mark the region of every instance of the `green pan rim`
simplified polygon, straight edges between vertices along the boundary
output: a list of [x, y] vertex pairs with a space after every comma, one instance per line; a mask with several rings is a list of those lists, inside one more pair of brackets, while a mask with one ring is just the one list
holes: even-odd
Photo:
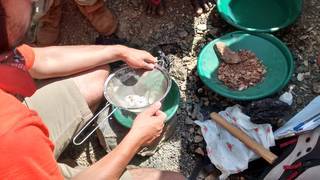
[[291, 18], [292, 20], [285, 23], [277, 27], [269, 28], [264, 29], [250, 28], [240, 25], [236, 23], [231, 19], [227, 16], [225, 14], [222, 10], [221, 8], [222, 6], [222, 1], [225, 1], [223, 0], [217, 0], [217, 9], [222, 18], [231, 25], [242, 30], [254, 32], [274, 32], [286, 27], [295, 22], [300, 15], [301, 15], [302, 11], [302, 9], [304, 1], [302, 0], [300, 0], [301, 6], [299, 11], [294, 18]]
[[[234, 32], [228, 33], [223, 36], [212, 41], [202, 48], [202, 49], [198, 57], [197, 66], [197, 70], [200, 78], [203, 83], [212, 90], [216, 93], [224, 97], [225, 97], [237, 100], [242, 100], [246, 101], [247, 100], [251, 100], [260, 99], [271, 95], [277, 92], [287, 85], [287, 84], [291, 78], [294, 70], [294, 64], [293, 57], [290, 51], [286, 45], [280, 40], [278, 38], [271, 34], [265, 33], [259, 33], [240, 31], [236, 31]], [[251, 97], [245, 96], [238, 96], [220, 92], [221, 91], [217, 91], [212, 87], [212, 83], [208, 83], [201, 75], [202, 73], [203, 75], [202, 70], [199, 65], [200, 62], [199, 57], [201, 57], [204, 49], [208, 44], [217, 42], [218, 41], [222, 38], [226, 36], [231, 36], [234, 34], [249, 34], [251, 35], [260, 37], [265, 39], [275, 45], [283, 54], [286, 57], [288, 66], [288, 73], [287, 77], [283, 82], [278, 88], [268, 93], [250, 96]]]

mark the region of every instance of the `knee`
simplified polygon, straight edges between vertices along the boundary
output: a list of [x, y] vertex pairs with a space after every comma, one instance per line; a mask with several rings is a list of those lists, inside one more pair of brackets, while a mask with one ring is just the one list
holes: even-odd
[[103, 66], [96, 67], [93, 71], [93, 75], [97, 82], [101, 83], [102, 82], [103, 84], [109, 75], [111, 70], [111, 69], [109, 65], [101, 65]]
[[110, 69], [111, 70], [109, 65], [102, 65], [104, 66], [100, 66], [94, 69], [92, 76], [93, 76], [88, 84], [89, 83], [91, 84], [90, 89], [90, 93], [92, 96], [99, 95], [98, 99], [101, 98], [102, 98], [104, 89], [104, 84], [106, 80], [110, 73]]
[[83, 73], [80, 75], [73, 78], [81, 93], [84, 97], [87, 103], [92, 110], [94, 110], [100, 103], [103, 99], [104, 83], [110, 72], [110, 68], [108, 65], [104, 65], [92, 69]]

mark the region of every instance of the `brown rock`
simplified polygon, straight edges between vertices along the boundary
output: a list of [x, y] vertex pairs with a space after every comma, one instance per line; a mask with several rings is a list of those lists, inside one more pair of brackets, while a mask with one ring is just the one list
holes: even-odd
[[208, 175], [205, 179], [206, 180], [217, 180], [218, 178], [219, 177], [215, 174], [212, 173]]
[[194, 142], [197, 143], [201, 142], [203, 139], [203, 137], [199, 135], [196, 135], [194, 138]]
[[192, 125], [190, 124], [194, 124], [194, 122], [191, 118], [187, 117], [185, 121], [185, 124]]
[[320, 82], [316, 82], [318, 83], [313, 83], [313, 92], [318, 93], [316, 94], [320, 94]]
[[190, 132], [188, 133], [192, 133], [191, 134], [195, 132], [194, 128], [192, 127], [188, 130]]
[[203, 156], [205, 155], [204, 150], [203, 152], [202, 148], [198, 147], [195, 151], [195, 153]]
[[235, 64], [241, 62], [241, 59], [237, 52], [232, 51], [225, 43], [221, 42], [217, 42], [214, 46], [214, 49], [217, 54], [220, 57], [218, 58], [222, 60], [226, 63]]

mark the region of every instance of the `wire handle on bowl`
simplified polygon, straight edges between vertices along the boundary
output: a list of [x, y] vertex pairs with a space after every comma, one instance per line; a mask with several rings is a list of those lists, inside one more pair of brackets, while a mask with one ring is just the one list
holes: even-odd
[[170, 60], [162, 50], [158, 50], [157, 53], [158, 65], [159, 65], [164, 68], [168, 71], [170, 70], [171, 64], [174, 60], [175, 59], [171, 60]]
[[92, 122], [100, 115], [102, 111], [106, 110], [111, 104], [109, 103], [107, 103], [104, 108], [103, 108], [93, 117], [88, 121], [84, 127], [82, 127], [80, 131], [74, 136], [73, 140], [73, 144], [76, 145], [80, 145], [84, 142], [99, 128], [100, 124], [107, 120], [108, 120], [108, 119], [118, 108], [119, 107], [115, 107], [107, 117], [100, 122], [98, 124], [87, 136], [85, 136], [83, 140], [79, 142], [77, 142], [78, 137], [82, 134], [82, 132], [88, 128], [90, 124], [91, 126], [92, 124]]

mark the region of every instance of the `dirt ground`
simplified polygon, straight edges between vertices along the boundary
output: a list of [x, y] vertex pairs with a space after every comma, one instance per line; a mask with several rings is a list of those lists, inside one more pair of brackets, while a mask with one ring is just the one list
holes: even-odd
[[[191, 122], [201, 116], [206, 119], [208, 112], [213, 110], [218, 111], [236, 103], [215, 94], [207, 89], [199, 80], [195, 71], [198, 53], [202, 47], [213, 39], [236, 29], [227, 24], [217, 16], [216, 8], [201, 16], [196, 17], [189, 1], [171, 0], [166, 13], [163, 17], [151, 17], [146, 15], [138, 0], [108, 0], [108, 5], [118, 16], [120, 25], [116, 35], [121, 38], [128, 40], [130, 44], [145, 50], [150, 50], [157, 46], [162, 48], [169, 55], [170, 59], [174, 60], [170, 72], [173, 78], [178, 82], [181, 92], [181, 104], [177, 115], [178, 125], [173, 138], [164, 144], [156, 154], [149, 158], [140, 159], [131, 163], [143, 167], [153, 167], [165, 170], [173, 170], [189, 176], [201, 156], [198, 148], [204, 149], [204, 144], [200, 130]], [[287, 91], [290, 84], [295, 86], [293, 90], [294, 100], [289, 116], [293, 115], [304, 107], [311, 99], [320, 94], [320, 72], [317, 60], [320, 53], [320, 0], [309, 0], [304, 2], [304, 11], [296, 23], [274, 34], [290, 48], [295, 59], [296, 68], [291, 80], [288, 85], [283, 91]], [[98, 35], [76, 8], [73, 1], [65, 1], [63, 8], [63, 17], [61, 29], [61, 45], [82, 44], [94, 44]], [[104, 150], [100, 147], [96, 138], [92, 137], [84, 146], [80, 147], [71, 146], [66, 150], [61, 159], [75, 159], [78, 165], [87, 166], [93, 163], [105, 155]], [[281, 92], [274, 96], [279, 96]]]

